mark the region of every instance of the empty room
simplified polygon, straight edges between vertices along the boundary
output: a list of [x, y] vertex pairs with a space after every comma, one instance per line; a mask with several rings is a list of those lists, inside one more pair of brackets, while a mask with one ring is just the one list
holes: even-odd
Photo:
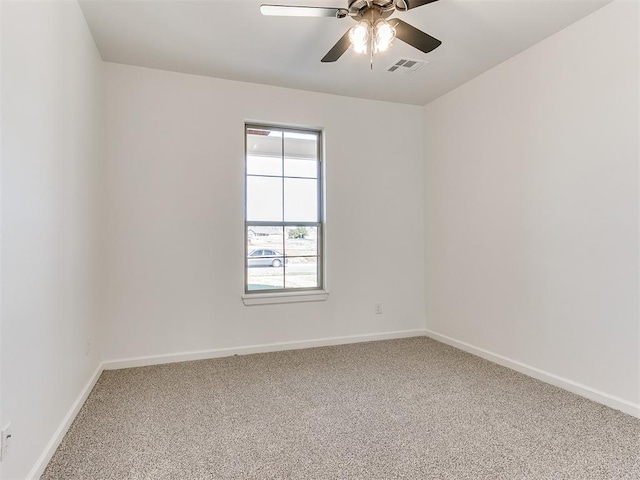
[[0, 0], [0, 476], [3, 480], [290, 479], [577, 479], [640, 480], [640, 4], [634, 0], [277, 0]]

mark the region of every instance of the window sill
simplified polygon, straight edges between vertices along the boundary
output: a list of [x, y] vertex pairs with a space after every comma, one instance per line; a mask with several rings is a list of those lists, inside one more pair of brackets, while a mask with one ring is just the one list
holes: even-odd
[[290, 292], [251, 294], [242, 295], [242, 299], [245, 306], [292, 303], [315, 302], [328, 300], [329, 292], [325, 290], [320, 290], [316, 291]]

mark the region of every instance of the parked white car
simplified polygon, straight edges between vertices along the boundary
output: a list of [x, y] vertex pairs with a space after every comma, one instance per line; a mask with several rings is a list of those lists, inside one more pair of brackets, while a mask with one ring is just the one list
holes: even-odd
[[248, 267], [266, 266], [279, 267], [287, 261], [281, 252], [269, 249], [255, 249], [248, 254], [247, 259], [247, 263]]

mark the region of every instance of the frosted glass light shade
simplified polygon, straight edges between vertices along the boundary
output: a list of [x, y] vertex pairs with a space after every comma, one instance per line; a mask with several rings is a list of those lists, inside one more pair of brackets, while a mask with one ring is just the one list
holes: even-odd
[[374, 36], [376, 51], [384, 51], [388, 49], [392, 42], [395, 37], [396, 33], [395, 28], [384, 19], [380, 19], [376, 24], [374, 30]]
[[367, 45], [369, 41], [371, 27], [369, 23], [365, 21], [361, 21], [349, 30], [349, 39], [352, 45], [354, 50], [358, 53], [366, 53], [367, 49]]

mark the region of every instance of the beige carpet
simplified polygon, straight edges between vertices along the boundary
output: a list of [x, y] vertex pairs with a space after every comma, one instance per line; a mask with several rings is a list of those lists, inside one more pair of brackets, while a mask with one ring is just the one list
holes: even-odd
[[398, 340], [235, 357], [104, 372], [45, 472], [43, 479], [474, 479], [640, 479], [640, 420], [423, 337]]

